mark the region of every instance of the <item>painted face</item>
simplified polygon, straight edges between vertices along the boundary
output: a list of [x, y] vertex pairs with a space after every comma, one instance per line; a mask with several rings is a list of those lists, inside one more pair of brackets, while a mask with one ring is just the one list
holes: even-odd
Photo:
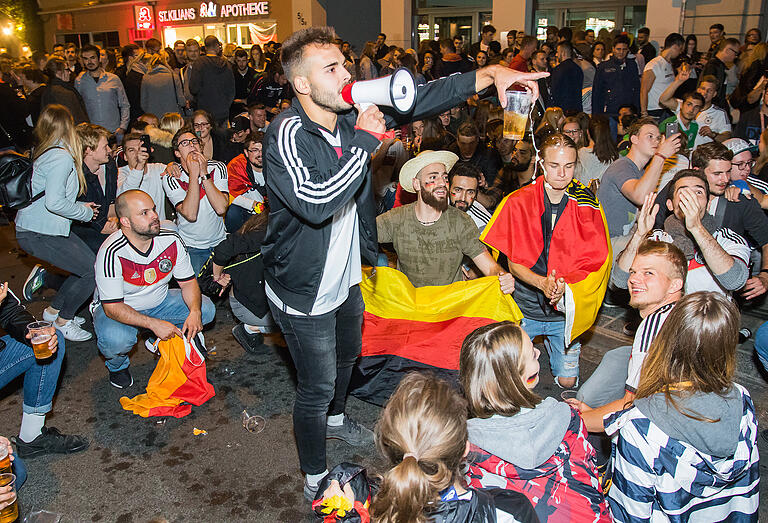
[[523, 343], [521, 348], [519, 364], [522, 370], [521, 377], [527, 388], [534, 389], [539, 382], [539, 377], [540, 365], [538, 360], [540, 353], [539, 349], [535, 348], [529, 336], [524, 332], [522, 332]]
[[462, 211], [466, 212], [475, 200], [477, 192], [478, 182], [476, 178], [467, 176], [454, 176], [450, 185], [450, 195], [451, 205]]

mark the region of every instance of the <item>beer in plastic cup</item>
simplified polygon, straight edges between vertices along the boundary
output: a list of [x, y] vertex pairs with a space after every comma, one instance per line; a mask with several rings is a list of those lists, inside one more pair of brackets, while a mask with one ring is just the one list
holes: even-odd
[[0, 473], [11, 473], [11, 465], [10, 454], [7, 446], [0, 444]]
[[0, 487], [6, 487], [11, 486], [11, 490], [14, 494], [14, 498], [11, 504], [0, 510], [0, 523], [11, 523], [17, 521], [19, 517], [18, 499], [16, 495], [15, 496], [16, 490], [15, 484], [16, 478], [15, 474], [5, 473], [0, 475]]
[[532, 101], [530, 93], [526, 91], [506, 91], [506, 96], [507, 104], [504, 111], [503, 137], [514, 140], [522, 140], [525, 133], [528, 116]]
[[53, 356], [53, 354], [49, 346], [49, 341], [55, 334], [55, 330], [51, 322], [43, 321], [38, 321], [28, 324], [27, 328], [31, 336], [31, 341], [35, 358], [38, 360], [45, 360]]
[[568, 389], [570, 390], [565, 390], [561, 392], [561, 399], [566, 402], [571, 399], [576, 399], [577, 395], [577, 391], [573, 389]]

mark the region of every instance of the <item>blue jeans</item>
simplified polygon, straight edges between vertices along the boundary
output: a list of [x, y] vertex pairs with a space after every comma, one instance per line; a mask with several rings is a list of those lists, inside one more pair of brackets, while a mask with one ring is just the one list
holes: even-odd
[[23, 485], [27, 478], [27, 471], [26, 467], [24, 463], [18, 455], [13, 454], [14, 459], [12, 463], [12, 473], [16, 475], [16, 481], [15, 486], [18, 491]]
[[57, 384], [65, 351], [65, 339], [57, 330], [58, 344], [57, 352], [47, 361], [39, 364], [34, 356], [32, 347], [17, 341], [7, 334], [1, 338], [6, 344], [5, 348], [0, 352], [0, 389], [20, 375], [24, 373], [23, 394], [23, 412], [29, 414], [46, 414], [52, 410], [52, 400], [57, 388]]
[[318, 474], [326, 470], [326, 434], [327, 416], [340, 414], [344, 412], [349, 384], [353, 367], [362, 347], [362, 326], [364, 305], [359, 286], [355, 285], [349, 289], [349, 296], [337, 309], [318, 316], [299, 316], [286, 314], [270, 300], [269, 304], [274, 318], [284, 336], [297, 372], [297, 385], [293, 416], [294, 428], [301, 468], [306, 474]]
[[[120, 371], [128, 367], [130, 363], [128, 355], [137, 341], [138, 328], [130, 325], [124, 324], [110, 318], [104, 313], [103, 306], [98, 306], [93, 312], [94, 324], [99, 350], [106, 360], [106, 366], [110, 372]], [[159, 305], [153, 308], [138, 311], [143, 315], [167, 321], [181, 328], [189, 315], [189, 310], [183, 299], [181, 289], [169, 289], [165, 300]], [[215, 314], [215, 307], [207, 296], [202, 296], [201, 310], [202, 314], [202, 323], [205, 325], [213, 321]]]
[[531, 339], [540, 335], [544, 337], [544, 344], [549, 356], [552, 374], [557, 377], [569, 378], [579, 376], [579, 360], [581, 344], [576, 340], [566, 349], [564, 335], [565, 321], [545, 322], [524, 318], [521, 322], [521, 326]]
[[768, 321], [759, 327], [755, 335], [754, 345], [758, 358], [764, 369], [768, 373]]
[[254, 213], [244, 208], [237, 205], [230, 205], [227, 209], [224, 220], [225, 220], [225, 227], [228, 233], [235, 233]]
[[628, 365], [630, 361], [632, 346], [623, 346], [606, 352], [597, 368], [578, 390], [577, 398], [593, 408], [600, 407], [623, 397], [625, 393], [625, 387], [628, 376]]
[[199, 248], [187, 247], [187, 251], [190, 257], [190, 261], [193, 268], [196, 276], [200, 273], [200, 271], [205, 263], [212, 254], [214, 249], [213, 247], [207, 248]]

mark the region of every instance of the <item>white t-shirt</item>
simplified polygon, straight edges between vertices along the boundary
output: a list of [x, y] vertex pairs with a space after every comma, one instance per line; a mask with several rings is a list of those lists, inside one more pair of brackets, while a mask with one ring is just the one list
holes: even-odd
[[[210, 203], [204, 189], [202, 182], [200, 182], [200, 200], [197, 218], [195, 222], [188, 222], [181, 213], [177, 213], [178, 232], [188, 246], [201, 249], [209, 248], [217, 245], [227, 236], [223, 217], [218, 215]], [[180, 167], [181, 175], [179, 179], [169, 176], [163, 176], [163, 186], [166, 194], [171, 203], [175, 207], [185, 199], [189, 182], [189, 175]], [[221, 162], [210, 160], [208, 164], [208, 172], [218, 190], [224, 193], [228, 193], [228, 182], [226, 166]]]
[[666, 60], [663, 56], [659, 55], [646, 64], [644, 71], [651, 71], [655, 74], [655, 79], [649, 91], [648, 96], [647, 110], [653, 110], [664, 109], [659, 103], [660, 96], [674, 80], [674, 69], [671, 63]]
[[118, 173], [118, 195], [128, 190], [139, 189], [148, 194], [152, 199], [156, 207], [156, 210], [161, 221], [166, 220], [165, 205], [166, 198], [163, 186], [162, 175], [166, 167], [164, 164], [156, 163], [148, 163], [146, 166], [146, 173], [142, 170], [133, 170], [127, 165], [119, 168]]
[[[698, 248], [693, 258], [689, 260], [685, 288], [685, 295], [700, 291], [717, 292], [730, 297], [729, 292], [721, 287], [707, 266]], [[748, 266], [750, 257], [750, 247], [744, 238], [730, 229], [723, 227], [715, 231], [712, 236], [726, 253], [736, 258], [736, 263], [741, 262]], [[674, 243], [672, 237], [664, 231], [656, 229], [651, 234], [650, 239]]]
[[[705, 126], [709, 126], [712, 131], [717, 134], [725, 132], [732, 132], [732, 127], [730, 121], [724, 110], [718, 107], [713, 104], [709, 109], [701, 111], [697, 116], [695, 120], [698, 124], [700, 129]], [[697, 134], [694, 144], [694, 148], [702, 144], [708, 143], [714, 140], [701, 134]]]
[[628, 366], [628, 376], [625, 385], [625, 390], [635, 393], [638, 387], [642, 366], [648, 353], [649, 348], [667, 317], [676, 303], [671, 303], [662, 306], [642, 320], [636, 332], [633, 343], [630, 359]]
[[138, 311], [151, 309], [161, 304], [167, 295], [168, 285], [172, 276], [178, 281], [186, 281], [196, 277], [185, 246], [178, 233], [165, 229], [161, 229], [159, 235], [154, 238], [148, 251], [144, 254], [131, 244], [121, 230], [111, 234], [99, 249], [95, 264], [97, 300], [103, 303], [123, 302]]

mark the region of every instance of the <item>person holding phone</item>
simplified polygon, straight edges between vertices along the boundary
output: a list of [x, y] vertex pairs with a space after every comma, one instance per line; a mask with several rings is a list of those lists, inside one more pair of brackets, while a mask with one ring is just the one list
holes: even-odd
[[[123, 151], [127, 164], [118, 169], [118, 195], [132, 189], [139, 189], [149, 194], [154, 202], [161, 223], [167, 220], [166, 215], [166, 204], [167, 200], [163, 186], [162, 179], [163, 174], [166, 169], [166, 165], [162, 163], [149, 163], [149, 156], [152, 150], [150, 143], [150, 138], [147, 134], [142, 135], [138, 133], [129, 133], [124, 136], [123, 143]], [[171, 225], [170, 221], [167, 225]]]

